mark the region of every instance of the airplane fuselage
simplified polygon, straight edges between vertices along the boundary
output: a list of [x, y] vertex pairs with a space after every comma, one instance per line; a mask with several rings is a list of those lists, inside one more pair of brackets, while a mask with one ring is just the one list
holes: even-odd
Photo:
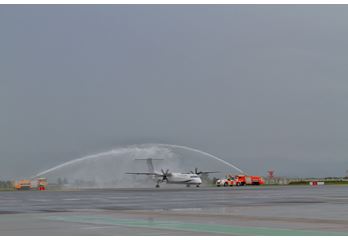
[[167, 177], [167, 183], [181, 184], [200, 185], [202, 182], [201, 178], [196, 174], [191, 174], [175, 173], [171, 173], [170, 176]]
[[196, 174], [186, 173], [177, 173], [173, 172], [173, 173], [168, 174], [167, 178], [164, 181], [169, 184], [179, 184], [194, 185], [199, 186], [202, 182], [201, 178]]

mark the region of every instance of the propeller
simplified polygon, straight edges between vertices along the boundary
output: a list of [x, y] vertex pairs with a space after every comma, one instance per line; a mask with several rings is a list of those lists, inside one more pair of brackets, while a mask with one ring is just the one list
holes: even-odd
[[202, 174], [203, 172], [202, 171], [198, 171], [198, 170], [197, 166], [195, 169], [195, 173], [198, 175]]
[[162, 174], [162, 181], [168, 181], [168, 176], [170, 175], [169, 170], [169, 168], [168, 170], [167, 168], [165, 172], [162, 168], [161, 170]]
[[198, 168], [196, 167], [194, 171], [190, 171], [190, 173], [200, 175], [202, 173], [204, 172], [199, 171], [201, 172], [198, 172]]

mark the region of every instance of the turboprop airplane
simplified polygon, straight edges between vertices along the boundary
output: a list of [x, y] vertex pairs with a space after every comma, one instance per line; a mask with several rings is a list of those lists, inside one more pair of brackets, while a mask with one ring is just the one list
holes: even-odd
[[201, 178], [199, 176], [200, 174], [217, 173], [215, 172], [206, 172], [198, 171], [198, 168], [195, 168], [195, 172], [191, 171], [189, 172], [191, 173], [184, 173], [170, 172], [168, 168], [165, 172], [162, 168], [161, 172], [155, 171], [154, 167], [153, 166], [153, 160], [164, 160], [162, 159], [155, 159], [150, 158], [146, 159], [134, 159], [137, 160], [146, 160], [149, 172], [127, 172], [126, 174], [144, 175], [153, 176], [153, 177], [156, 182], [156, 188], [160, 188], [160, 183], [166, 182], [168, 184], [186, 184], [187, 187], [190, 187], [192, 185], [196, 185], [196, 187], [199, 187], [202, 182]]

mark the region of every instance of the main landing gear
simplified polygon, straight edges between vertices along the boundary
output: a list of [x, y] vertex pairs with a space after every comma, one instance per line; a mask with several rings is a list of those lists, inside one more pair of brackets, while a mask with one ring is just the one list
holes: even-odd
[[157, 189], [158, 187], [159, 189], [160, 185], [161, 180], [158, 180], [156, 185], [155, 186]]
[[[190, 187], [191, 185], [190, 184], [186, 184], [186, 187]], [[197, 188], [201, 186], [199, 185], [198, 183], [196, 186]]]

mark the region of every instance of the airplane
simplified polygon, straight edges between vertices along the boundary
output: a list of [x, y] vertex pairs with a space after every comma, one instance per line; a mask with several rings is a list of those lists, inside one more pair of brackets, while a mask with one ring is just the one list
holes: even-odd
[[134, 159], [137, 160], [145, 160], [147, 164], [149, 172], [126, 172], [126, 174], [143, 175], [153, 176], [153, 178], [156, 182], [155, 188], [159, 188], [160, 187], [160, 183], [166, 182], [168, 184], [186, 184], [187, 187], [190, 187], [192, 185], [196, 185], [196, 187], [199, 187], [202, 182], [201, 178], [198, 175], [212, 173], [217, 173], [215, 172], [206, 172], [198, 171], [198, 168], [195, 168], [195, 172], [191, 171], [188, 173], [169, 172], [169, 168], [165, 171], [161, 168], [161, 172], [155, 171], [153, 164], [153, 160], [164, 160], [162, 159], [158, 159], [148, 158], [146, 159]]

